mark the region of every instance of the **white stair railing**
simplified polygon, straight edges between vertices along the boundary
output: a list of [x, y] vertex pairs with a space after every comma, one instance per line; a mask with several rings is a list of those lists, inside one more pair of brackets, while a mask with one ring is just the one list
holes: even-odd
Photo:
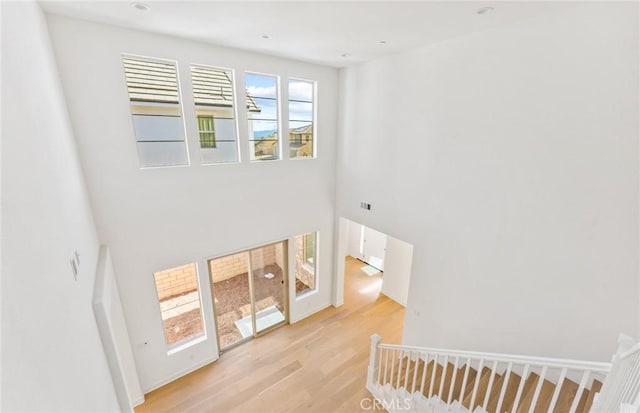
[[[612, 364], [594, 362], [463, 351], [382, 344], [380, 336], [374, 334], [371, 338], [371, 351], [367, 377], [367, 388], [378, 401], [380, 406], [391, 412], [398, 411], [443, 412], [503, 412], [520, 413], [557, 412], [582, 413], [588, 410], [601, 383], [605, 383]], [[626, 391], [610, 398], [629, 402], [631, 395], [637, 395], [640, 388], [640, 368], [635, 368]], [[625, 360], [640, 364], [640, 350], [632, 354], [622, 354]], [[611, 413], [619, 410], [608, 410], [614, 402], [599, 400], [604, 407], [599, 413]], [[631, 369], [627, 368], [624, 373], [628, 375]]]
[[629, 413], [635, 413], [640, 412], [640, 343], [636, 343], [634, 340], [627, 336], [621, 335], [618, 341], [618, 350], [614, 356], [611, 370], [605, 382], [599, 395], [595, 400], [591, 412], [598, 413], [620, 412]]

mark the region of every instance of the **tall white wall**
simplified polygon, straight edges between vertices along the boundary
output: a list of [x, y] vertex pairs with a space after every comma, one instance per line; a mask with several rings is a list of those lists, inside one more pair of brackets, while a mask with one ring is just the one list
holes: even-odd
[[[44, 16], [35, 2], [2, 2], [2, 11], [2, 282], [2, 371], [1, 375], [2, 411], [92, 412], [119, 411], [118, 402], [94, 318], [91, 303], [99, 245], [70, 123], [47, 32]], [[70, 260], [77, 250], [80, 261], [77, 282], [72, 274]]]
[[[218, 357], [206, 260], [250, 247], [319, 230], [319, 291], [299, 300], [295, 299], [294, 282], [290, 283], [291, 320], [295, 321], [330, 304], [333, 298], [333, 258], [335, 189], [335, 153], [338, 71], [334, 69], [179, 39], [56, 16], [49, 16], [50, 30], [87, 180], [101, 241], [110, 248], [142, 388], [147, 391]], [[239, 117], [242, 165], [199, 165], [197, 126], [192, 99], [189, 63], [205, 64], [235, 69], [237, 84], [242, 85], [245, 70], [278, 75], [283, 79], [291, 77], [318, 81], [318, 159], [248, 163], [247, 125], [245, 113], [240, 109]], [[190, 150], [192, 166], [140, 170], [121, 58], [122, 52], [146, 56], [177, 60]], [[195, 261], [198, 265], [207, 340], [177, 353], [167, 356], [153, 276], [153, 272]], [[289, 268], [294, 268], [293, 242], [289, 242]], [[282, 100], [287, 98], [287, 89], [282, 87]], [[287, 125], [287, 113], [282, 113], [283, 124]]]
[[[572, 5], [555, 12], [358, 65], [341, 72], [342, 123], [338, 163], [338, 214], [414, 244], [413, 264], [404, 335], [407, 344], [588, 359], [608, 360], [614, 349], [618, 333], [638, 334], [639, 317], [638, 206], [638, 111], [638, 3], [607, 3]], [[372, 211], [360, 210], [360, 202], [372, 203]]]

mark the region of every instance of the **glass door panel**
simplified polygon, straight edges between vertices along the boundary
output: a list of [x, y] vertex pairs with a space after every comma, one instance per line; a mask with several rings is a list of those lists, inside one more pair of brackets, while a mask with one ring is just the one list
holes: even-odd
[[239, 253], [215, 259], [209, 260], [209, 268], [212, 284], [214, 305], [219, 344], [221, 351], [254, 336], [251, 295], [251, 289], [249, 275], [249, 252]]
[[286, 242], [280, 242], [251, 250], [252, 284], [253, 284], [255, 323], [257, 334], [272, 327], [286, 322], [286, 308], [285, 304], [286, 290]]

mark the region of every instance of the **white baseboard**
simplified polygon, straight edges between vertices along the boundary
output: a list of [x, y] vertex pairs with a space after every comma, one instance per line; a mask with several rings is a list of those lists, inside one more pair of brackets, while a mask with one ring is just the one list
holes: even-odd
[[144, 403], [145, 399], [144, 395], [141, 396], [132, 400], [131, 401], [133, 407], [136, 407]]
[[213, 362], [217, 360], [220, 357], [216, 356], [214, 358], [208, 359], [203, 362], [198, 363], [179, 372], [150, 386], [144, 388], [143, 391], [146, 394], [161, 387], [174, 381], [192, 372]]
[[302, 320], [314, 314], [327, 308], [331, 306], [331, 304], [324, 304], [314, 309], [309, 311], [301, 315], [294, 319], [290, 319], [290, 324], [293, 324]]
[[406, 308], [406, 304], [403, 304], [400, 300], [389, 294], [381, 291], [380, 294], [385, 296], [392, 300], [398, 304], [399, 304]]

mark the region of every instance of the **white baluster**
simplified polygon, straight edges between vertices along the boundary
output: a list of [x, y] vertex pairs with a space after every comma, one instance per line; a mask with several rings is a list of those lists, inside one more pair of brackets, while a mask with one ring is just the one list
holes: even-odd
[[411, 363], [413, 356], [413, 352], [410, 352], [408, 357], [407, 358], [407, 365], [405, 373], [404, 383], [404, 387], [408, 392], [409, 390], [407, 383], [408, 385], [408, 380]]
[[472, 395], [469, 407], [470, 411], [473, 411], [475, 408], [475, 400], [476, 398], [480, 380], [482, 375], [482, 371], [484, 362], [484, 359], [481, 358], [479, 364], [478, 370], [472, 393]]
[[492, 366], [491, 370], [491, 374], [488, 386], [485, 395], [484, 399], [483, 408], [486, 412], [489, 400], [489, 396], [490, 396], [495, 377], [498, 363], [496, 359]]
[[443, 391], [448, 363], [448, 355], [445, 355], [445, 357], [443, 363], [443, 367], [441, 379], [438, 396], [442, 401], [443, 399]]
[[424, 394], [424, 388], [426, 380], [426, 375], [427, 373], [429, 360], [430, 356], [428, 352], [427, 352], [425, 356], [425, 361], [423, 366], [423, 370], [421, 382], [420, 391], [421, 394]]
[[471, 367], [471, 359], [470, 356], [467, 360], [465, 371], [462, 384], [462, 389], [461, 387], [459, 400], [462, 404], [465, 394], [464, 394], [466, 387], [470, 369]]
[[383, 349], [379, 349], [378, 353], [378, 357], [379, 363], [378, 361], [377, 380], [377, 384], [383, 384], [380, 382], [382, 371], [382, 365], [383, 355], [389, 350]]
[[385, 354], [386, 352], [385, 359], [385, 365], [384, 369], [383, 382], [382, 384], [386, 384], [387, 382], [388, 365], [390, 353], [390, 349], [386, 349]]
[[400, 382], [402, 370], [403, 361], [405, 357], [405, 353], [404, 350], [401, 350], [400, 352], [400, 356], [398, 364], [398, 369], [396, 381], [396, 386], [394, 387], [399, 388], [400, 386]]
[[454, 394], [455, 383], [458, 371], [459, 357], [457, 356], [456, 355], [453, 367], [453, 373], [450, 386], [448, 399], [447, 400], [447, 404], [450, 405], [452, 401]]
[[554, 393], [552, 397], [550, 405], [548, 410], [551, 412], [554, 410], [556, 404], [567, 373], [567, 368], [562, 368], [561, 372], [555, 387]]
[[433, 366], [432, 375], [430, 383], [429, 392], [428, 396], [430, 399], [433, 395], [434, 384], [438, 365], [438, 360], [439, 356], [438, 354], [434, 354]]
[[535, 407], [539, 398], [540, 393], [543, 386], [547, 370], [547, 366], [543, 366], [540, 376], [539, 376], [537, 385], [534, 394], [529, 410], [529, 413], [534, 413]]
[[412, 382], [412, 386], [411, 393], [415, 393], [416, 387], [417, 377], [418, 373], [418, 369], [420, 358], [420, 354], [418, 353], [415, 361], [414, 370], [414, 374]]
[[530, 366], [529, 364], [525, 364], [522, 374], [520, 382], [512, 408], [512, 413], [516, 413], [517, 408], [521, 398], [524, 386]]
[[389, 378], [389, 383], [390, 387], [393, 387], [393, 381], [395, 370], [395, 360], [397, 356], [397, 351], [395, 348], [392, 353], [391, 364], [391, 366]]
[[505, 372], [503, 383], [498, 402], [496, 408], [496, 412], [501, 412], [501, 408], [503, 403], [507, 388], [510, 376], [512, 370], [513, 364], [514, 363], [510, 362], [509, 363]]
[[587, 370], [583, 374], [582, 378], [570, 409], [570, 413], [575, 413], [577, 409], [579, 403], [583, 392], [591, 372]]

